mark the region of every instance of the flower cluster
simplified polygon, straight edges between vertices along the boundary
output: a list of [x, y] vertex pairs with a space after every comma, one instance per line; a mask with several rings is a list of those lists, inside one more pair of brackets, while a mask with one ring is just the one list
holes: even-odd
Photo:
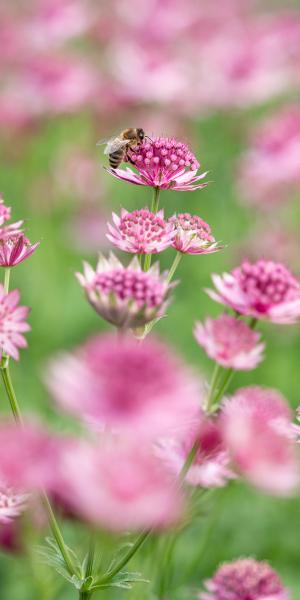
[[5, 225], [5, 222], [10, 219], [11, 211], [4, 203], [2, 198], [0, 198], [0, 266], [7, 267], [12, 267], [20, 263], [32, 255], [35, 250], [39, 246], [39, 242], [31, 245], [30, 241], [26, 238], [22, 229], [23, 221], [19, 221], [9, 225]]

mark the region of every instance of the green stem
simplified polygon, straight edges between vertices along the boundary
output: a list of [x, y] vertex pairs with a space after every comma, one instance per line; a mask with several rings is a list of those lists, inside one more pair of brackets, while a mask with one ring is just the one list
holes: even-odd
[[21, 413], [13, 387], [9, 369], [9, 361], [7, 356], [4, 354], [0, 365], [1, 371], [1, 375], [9, 401], [14, 418], [17, 424], [22, 425], [22, 417]]
[[167, 280], [168, 283], [170, 283], [174, 275], [181, 260], [183, 255], [181, 252], [177, 252], [176, 254], [173, 262], [168, 273]]
[[208, 413], [211, 409], [213, 403], [218, 381], [222, 371], [222, 367], [217, 363], [215, 363], [215, 365], [211, 381], [210, 388], [208, 396], [206, 403], [206, 409]]
[[148, 530], [141, 533], [125, 555], [110, 571], [101, 578], [97, 580], [97, 585], [104, 584], [108, 583], [130, 560], [145, 541], [149, 536], [151, 534], [151, 530]]
[[93, 572], [93, 568], [95, 553], [95, 539], [94, 532], [91, 532], [89, 546], [87, 561], [85, 573], [86, 578], [91, 576]]
[[10, 275], [11, 269], [7, 267], [6, 269], [5, 267], [4, 280], [4, 290], [7, 294], [9, 290]]
[[42, 492], [42, 499], [45, 507], [48, 514], [49, 522], [52, 532], [68, 570], [71, 575], [76, 574], [76, 570], [74, 566], [71, 558], [65, 543], [61, 532], [49, 500], [45, 492]]
[[235, 373], [236, 372], [232, 369], [228, 369], [226, 373], [223, 381], [221, 386], [218, 390], [213, 400], [213, 404], [216, 405], [220, 399], [221, 399], [225, 392]]
[[195, 458], [200, 445], [200, 441], [197, 439], [191, 449], [185, 461], [179, 474], [179, 483], [183, 483], [186, 476], [189, 470], [192, 465]]
[[89, 600], [91, 597], [93, 592], [89, 591], [79, 591], [79, 600]]
[[[158, 210], [159, 206], [160, 188], [159, 187], [155, 187], [152, 201], [151, 206], [151, 212], [155, 214]], [[144, 258], [144, 262], [143, 269], [144, 271], [148, 271], [150, 268], [152, 259], [152, 255], [150, 254], [146, 254]]]

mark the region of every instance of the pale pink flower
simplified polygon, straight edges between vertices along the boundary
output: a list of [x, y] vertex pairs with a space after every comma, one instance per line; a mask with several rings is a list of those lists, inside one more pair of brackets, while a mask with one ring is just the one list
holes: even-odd
[[51, 488], [56, 482], [56, 471], [58, 459], [58, 454], [61, 444], [58, 439], [51, 435], [41, 427], [34, 424], [25, 423], [22, 428], [18, 425], [6, 422], [0, 423], [0, 480], [6, 482], [8, 486], [13, 488], [22, 494], [42, 487]]
[[134, 442], [122, 441], [118, 439], [111, 443], [101, 444], [94, 446], [86, 444], [77, 444], [66, 449], [61, 457], [59, 466], [62, 476], [60, 487], [60, 493], [67, 503], [76, 512], [89, 521], [107, 530], [124, 531], [166, 527], [172, 525], [180, 516], [182, 508], [182, 502], [178, 489], [173, 479], [147, 445]]
[[177, 191], [191, 191], [205, 187], [208, 183], [197, 183], [204, 178], [206, 173], [197, 176], [197, 172], [200, 166], [195, 156], [189, 149], [187, 145], [172, 138], [155, 137], [152, 141], [145, 141], [134, 150], [128, 151], [129, 159], [133, 166], [137, 169], [138, 173], [129, 168], [125, 169], [107, 169], [110, 174], [119, 179], [138, 185], [143, 185], [163, 189], [171, 189]]
[[230, 467], [230, 458], [223, 442], [222, 433], [218, 418], [208, 418], [200, 413], [198, 423], [193, 423], [192, 427], [186, 432], [184, 436], [174, 436], [170, 438], [165, 438], [159, 441], [158, 445], [157, 454], [166, 465], [174, 474], [179, 475], [192, 448], [195, 442], [199, 442], [199, 448], [193, 462], [185, 478], [186, 482], [194, 486], [200, 486], [206, 488], [226, 486], [227, 480], [236, 477]]
[[29, 313], [29, 308], [24, 306], [19, 306], [20, 294], [18, 290], [14, 290], [8, 293], [5, 292], [2, 284], [0, 284], [0, 351], [1, 355], [4, 353], [10, 356], [15, 360], [19, 360], [19, 348], [23, 348], [27, 347], [27, 343], [23, 334], [31, 329], [29, 325], [26, 321]]
[[261, 337], [259, 333], [253, 331], [245, 322], [227, 314], [223, 314], [216, 319], [208, 319], [203, 323], [197, 322], [195, 327], [194, 334], [197, 341], [205, 350], [209, 357], [225, 368], [232, 368], [236, 370], [250, 370], [255, 368], [263, 359], [263, 353], [265, 346], [263, 343], [258, 343]]
[[211, 579], [205, 582], [206, 591], [202, 592], [198, 595], [199, 600], [289, 600], [289, 591], [285, 588], [278, 575], [267, 562], [259, 562], [252, 558], [242, 558], [230, 563], [225, 563], [221, 565]]
[[25, 509], [27, 504], [28, 495], [17, 492], [13, 489], [7, 486], [2, 484], [0, 487], [0, 521], [1, 525], [9, 523], [15, 518], [19, 516]]
[[25, 236], [22, 231], [18, 229], [22, 221], [0, 228], [0, 266], [5, 267], [12, 267], [22, 262], [31, 256], [40, 244], [39, 242], [32, 244], [30, 242]]
[[289, 406], [280, 393], [275, 390], [253, 386], [238, 390], [232, 398], [224, 404], [222, 414], [223, 430], [225, 442], [234, 463], [249, 482], [267, 492], [278, 495], [288, 495], [295, 491], [299, 483], [299, 466], [296, 451], [296, 444]]
[[160, 434], [166, 434], [174, 429], [184, 430], [191, 421], [198, 406], [199, 396], [198, 385], [191, 374], [167, 346], [156, 340], [146, 340], [141, 343], [132, 337], [124, 336], [118, 338], [113, 334], [97, 336], [91, 339], [73, 354], [63, 355], [52, 361], [47, 377], [47, 384], [58, 404], [66, 410], [98, 427], [107, 427], [118, 430], [123, 430], [153, 437]]
[[2, 197], [0, 195], [0, 227], [2, 227], [5, 222], [11, 218], [11, 209], [4, 204], [4, 201]]
[[165, 274], [159, 275], [158, 262], [146, 272], [142, 270], [136, 256], [131, 262], [128, 267], [124, 267], [120, 261], [112, 254], [107, 260], [101, 254], [95, 271], [88, 263], [84, 263], [84, 275], [77, 273], [77, 277], [86, 294], [88, 300], [98, 314], [111, 323], [118, 327], [127, 328], [137, 328], [163, 315], [167, 306], [167, 302], [172, 286], [168, 284]]
[[241, 266], [236, 268], [230, 273], [225, 273], [221, 276], [214, 274], [212, 277], [216, 290], [207, 290], [210, 297], [214, 300], [230, 307], [239, 313], [259, 319], [264, 319], [281, 324], [292, 324], [300, 318], [300, 284], [297, 280], [283, 264], [264, 260], [260, 260], [255, 263], [244, 261]]
[[241, 161], [239, 177], [239, 188], [247, 202], [256, 206], [261, 209], [272, 209], [276, 203], [284, 203], [298, 191], [300, 182], [300, 109], [298, 105], [286, 106], [262, 123], [254, 133], [251, 144]]
[[154, 214], [147, 208], [136, 210], [130, 213], [126, 210], [122, 209], [120, 217], [113, 212], [114, 227], [108, 223], [109, 232], [107, 237], [115, 246], [124, 251], [136, 254], [152, 254], [161, 252], [171, 246], [175, 233], [174, 227], [172, 223], [164, 220], [164, 213], [163, 209]]
[[206, 254], [218, 251], [220, 247], [211, 234], [210, 226], [197, 215], [192, 215], [188, 213], [182, 213], [173, 216], [169, 219], [169, 223], [171, 223], [175, 229], [176, 233], [172, 245], [179, 252], [191, 254]]

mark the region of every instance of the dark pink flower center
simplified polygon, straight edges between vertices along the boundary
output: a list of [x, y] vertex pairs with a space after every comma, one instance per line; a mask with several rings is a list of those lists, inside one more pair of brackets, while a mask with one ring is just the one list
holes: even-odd
[[249, 297], [252, 304], [258, 310], [263, 312], [271, 305], [276, 305], [286, 301], [292, 300], [300, 295], [300, 284], [282, 264], [261, 260], [254, 264], [247, 262], [233, 271], [233, 275], [236, 277], [243, 292]]
[[139, 171], [152, 171], [159, 172], [170, 177], [186, 169], [196, 171], [200, 166], [195, 156], [189, 149], [187, 145], [174, 139], [164, 138], [157, 137], [151, 142], [144, 142], [134, 151], [130, 152], [130, 159]]
[[145, 305], [152, 308], [158, 306], [163, 302], [165, 293], [165, 287], [160, 280], [146, 273], [133, 270], [129, 268], [125, 269], [115, 269], [109, 272], [97, 274], [94, 285], [101, 293], [108, 294], [112, 293], [122, 300], [135, 300], [139, 306]]
[[181, 231], [189, 233], [193, 235], [194, 234], [195, 238], [200, 238], [201, 241], [205, 241], [209, 243], [215, 241], [214, 237], [211, 235], [211, 231], [210, 226], [197, 215], [192, 216], [191, 214], [187, 213], [183, 213], [172, 217], [168, 220], [177, 228], [179, 235]]
[[123, 239], [127, 239], [129, 238], [137, 242], [146, 242], [155, 241], [160, 242], [166, 233], [167, 224], [163, 219], [146, 209], [142, 209], [140, 210], [136, 210], [122, 217], [120, 223], [119, 228], [122, 234]]

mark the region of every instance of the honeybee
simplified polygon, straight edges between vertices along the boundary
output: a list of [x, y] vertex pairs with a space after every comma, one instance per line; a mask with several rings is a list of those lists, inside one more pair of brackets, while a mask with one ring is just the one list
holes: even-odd
[[118, 168], [123, 161], [130, 160], [130, 158], [127, 153], [129, 149], [133, 149], [142, 143], [146, 136], [144, 130], [141, 128], [129, 128], [124, 130], [117, 136], [108, 139], [100, 140], [97, 145], [107, 144], [103, 154], [108, 155], [110, 166], [114, 169]]

